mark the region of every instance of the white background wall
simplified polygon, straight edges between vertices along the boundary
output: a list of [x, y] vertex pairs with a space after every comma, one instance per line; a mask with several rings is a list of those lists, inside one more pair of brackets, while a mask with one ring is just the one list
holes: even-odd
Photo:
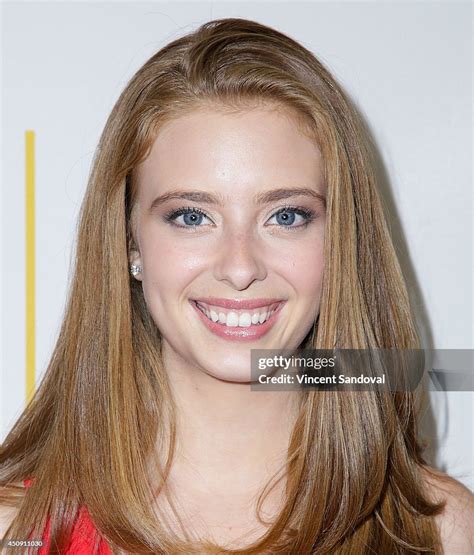
[[[424, 335], [435, 348], [472, 348], [472, 5], [468, 2], [206, 2], [58, 2], [2, 2], [2, 96], [1, 281], [1, 308], [0, 439], [4, 436], [24, 407], [25, 344], [24, 157], [24, 130], [36, 130], [36, 144], [37, 376], [45, 369], [59, 328], [65, 298], [76, 217], [83, 196], [92, 155], [108, 113], [130, 76], [161, 46], [210, 19], [233, 16], [254, 19], [291, 35], [313, 51], [332, 71], [359, 106], [375, 138], [380, 159], [381, 186], [393, 230], [400, 237], [397, 243], [414, 300], [422, 316]], [[434, 463], [473, 488], [473, 396], [472, 392], [433, 393], [425, 418], [425, 434], [432, 444], [431, 455]]]

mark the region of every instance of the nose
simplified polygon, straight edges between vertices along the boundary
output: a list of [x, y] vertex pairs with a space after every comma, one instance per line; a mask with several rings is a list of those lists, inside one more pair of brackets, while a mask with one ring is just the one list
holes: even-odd
[[233, 289], [241, 291], [246, 289], [255, 281], [260, 281], [266, 278], [267, 272], [263, 257], [260, 251], [258, 241], [251, 232], [241, 231], [227, 233], [222, 239], [214, 268], [214, 276], [217, 280], [227, 282]]

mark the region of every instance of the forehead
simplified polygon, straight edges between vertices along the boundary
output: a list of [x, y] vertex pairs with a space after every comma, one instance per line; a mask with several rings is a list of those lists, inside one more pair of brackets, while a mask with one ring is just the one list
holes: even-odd
[[147, 159], [139, 165], [136, 172], [139, 196], [143, 197], [177, 187], [198, 187], [202, 189], [216, 190], [233, 196], [262, 188], [286, 186], [311, 186], [320, 190], [322, 183], [321, 154], [314, 139], [304, 132], [298, 117], [288, 109], [272, 106], [235, 111], [201, 108], [173, 119], [162, 126], [157, 135]]

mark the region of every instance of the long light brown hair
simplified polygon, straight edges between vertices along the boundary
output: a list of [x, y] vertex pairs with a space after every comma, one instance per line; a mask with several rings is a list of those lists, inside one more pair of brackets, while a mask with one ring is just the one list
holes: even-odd
[[[259, 101], [290, 108], [311, 132], [322, 154], [328, 191], [323, 289], [319, 316], [304, 346], [318, 348], [417, 348], [418, 340], [404, 281], [382, 211], [362, 123], [343, 90], [315, 56], [291, 38], [260, 24], [238, 18], [210, 22], [161, 49], [135, 74], [116, 103], [100, 139], [80, 217], [74, 272], [62, 327], [47, 371], [34, 397], [9, 434], [0, 451], [0, 481], [3, 503], [18, 503], [19, 512], [6, 537], [39, 537], [50, 516], [53, 551], [64, 547], [80, 506], [86, 506], [98, 530], [113, 547], [136, 553], [276, 553], [302, 555], [313, 553], [384, 553], [442, 552], [433, 516], [443, 507], [429, 502], [420, 473], [424, 464], [417, 438], [415, 400], [412, 393], [339, 392], [305, 391], [288, 450], [286, 502], [262, 539], [244, 549], [225, 550], [204, 541], [199, 545], [171, 531], [151, 509], [151, 498], [156, 492], [147, 475], [158, 444], [168, 455], [160, 468], [162, 488], [173, 457], [175, 432], [172, 396], [160, 355], [161, 338], [145, 304], [141, 285], [128, 274], [128, 252], [134, 236], [129, 222], [135, 194], [134, 169], [145, 159], [162, 122], [200, 106], [227, 106], [243, 110]], [[34, 484], [26, 491], [13, 485], [33, 476]]]

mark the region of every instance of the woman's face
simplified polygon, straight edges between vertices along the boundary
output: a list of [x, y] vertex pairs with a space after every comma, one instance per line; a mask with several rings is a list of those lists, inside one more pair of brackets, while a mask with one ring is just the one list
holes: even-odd
[[165, 364], [183, 364], [193, 370], [201, 371], [222, 380], [250, 381], [250, 349], [293, 349], [299, 346], [311, 328], [318, 314], [323, 270], [323, 247], [325, 227], [325, 190], [320, 152], [311, 140], [301, 132], [291, 111], [265, 107], [232, 113], [221, 110], [201, 109], [168, 122], [161, 128], [148, 157], [137, 169], [137, 195], [132, 217], [137, 250], [130, 253], [130, 262], [141, 266], [142, 272], [135, 277], [141, 281], [147, 306], [163, 337], [163, 353]]

